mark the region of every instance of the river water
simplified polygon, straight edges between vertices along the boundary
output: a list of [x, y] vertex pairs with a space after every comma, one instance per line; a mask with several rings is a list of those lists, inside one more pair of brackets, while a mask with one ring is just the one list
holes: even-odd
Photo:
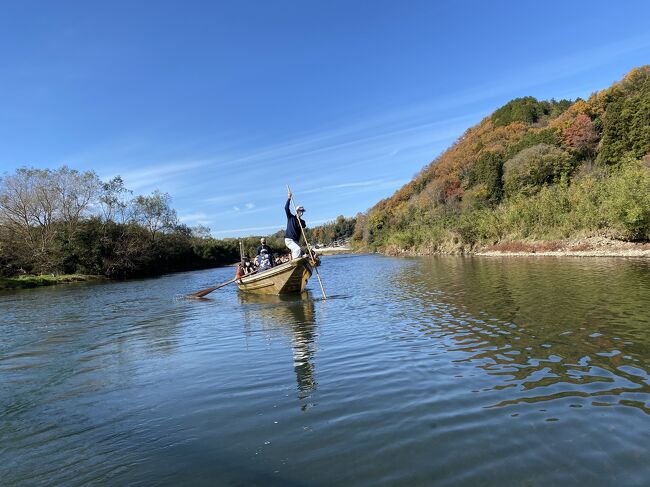
[[320, 271], [331, 299], [323, 301], [315, 278], [306, 296], [286, 299], [247, 297], [230, 285], [201, 300], [186, 300], [178, 296], [230, 279], [232, 268], [169, 275], [155, 279], [64, 286], [0, 293], [0, 485], [106, 485], [361, 486], [648, 485], [650, 478], [650, 261], [621, 258], [465, 257], [396, 258], [348, 255], [325, 257]]

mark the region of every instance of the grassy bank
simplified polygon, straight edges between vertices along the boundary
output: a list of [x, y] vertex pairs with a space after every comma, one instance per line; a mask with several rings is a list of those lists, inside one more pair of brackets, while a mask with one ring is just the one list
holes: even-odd
[[[420, 211], [413, 209], [400, 225], [387, 225], [373, 234], [373, 249], [395, 254], [411, 251], [416, 254], [447, 253], [475, 253], [493, 246], [504, 251], [520, 251], [533, 253], [550, 249], [533, 247], [547, 245], [564, 248], [575, 246], [592, 246], [594, 239], [608, 239], [608, 247], [632, 247], [639, 248], [650, 241], [650, 171], [645, 164], [630, 163], [607, 174], [593, 173], [575, 178], [571, 183], [563, 182], [542, 188], [535, 194], [514, 196], [493, 207], [475, 208], [454, 207], [435, 207]], [[515, 249], [506, 248], [516, 244], [524, 247]]]
[[53, 285], [65, 283], [91, 281], [103, 279], [101, 276], [94, 276], [75, 274], [68, 274], [66, 275], [30, 275], [8, 278], [0, 278], [0, 290], [11, 289], [21, 289], [30, 288]]

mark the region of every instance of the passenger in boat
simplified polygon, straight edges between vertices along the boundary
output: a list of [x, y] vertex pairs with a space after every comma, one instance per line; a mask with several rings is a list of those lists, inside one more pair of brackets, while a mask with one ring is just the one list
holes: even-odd
[[296, 210], [297, 215], [293, 215], [290, 210], [290, 206], [292, 194], [289, 190], [287, 201], [285, 205], [285, 211], [287, 218], [287, 227], [285, 233], [285, 244], [291, 251], [291, 259], [293, 259], [301, 257], [302, 253], [299, 243], [302, 234], [301, 225], [303, 229], [306, 228], [306, 223], [302, 220], [302, 216], [305, 211], [304, 207], [298, 206]]
[[251, 274], [255, 271], [255, 267], [254, 269], [253, 265], [249, 259], [245, 257], [244, 260], [242, 268], [243, 274], [243, 275], [247, 275]]
[[266, 250], [270, 258], [269, 261], [270, 259], [271, 266], [273, 266], [273, 257], [272, 259], [273, 254], [271, 248], [267, 245], [266, 240], [263, 236], [260, 240], [260, 244], [257, 249], [257, 256], [261, 255], [262, 250]]
[[275, 265], [280, 265], [289, 261], [291, 259], [290, 258], [289, 254], [279, 254], [275, 260]]
[[258, 272], [263, 272], [261, 271], [267, 270], [273, 267], [272, 256], [266, 249], [262, 249], [259, 254], [256, 258], [257, 268]]

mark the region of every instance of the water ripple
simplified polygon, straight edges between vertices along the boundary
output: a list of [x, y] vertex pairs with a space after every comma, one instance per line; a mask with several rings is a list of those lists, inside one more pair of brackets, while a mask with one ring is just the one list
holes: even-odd
[[650, 266], [646, 261], [607, 259], [517, 259], [444, 257], [397, 259], [374, 256], [325, 257], [321, 272], [331, 299], [321, 300], [318, 289], [301, 297], [281, 298], [240, 295], [234, 287], [222, 288], [200, 302], [177, 297], [231, 277], [232, 268], [171, 275], [156, 279], [41, 289], [0, 295], [0, 377], [0, 476], [8, 485], [179, 485], [477, 485], [642, 485], [650, 474], [650, 454], [638, 446], [650, 441], [650, 343], [647, 304], [650, 293]]

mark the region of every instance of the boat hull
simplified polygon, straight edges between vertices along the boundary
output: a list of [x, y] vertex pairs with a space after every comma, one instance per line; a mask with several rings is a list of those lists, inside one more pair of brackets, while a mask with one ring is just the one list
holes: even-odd
[[305, 289], [307, 283], [312, 273], [312, 269], [306, 257], [301, 257], [259, 273], [241, 278], [237, 283], [240, 291], [258, 294], [271, 294], [276, 295], [302, 293]]

